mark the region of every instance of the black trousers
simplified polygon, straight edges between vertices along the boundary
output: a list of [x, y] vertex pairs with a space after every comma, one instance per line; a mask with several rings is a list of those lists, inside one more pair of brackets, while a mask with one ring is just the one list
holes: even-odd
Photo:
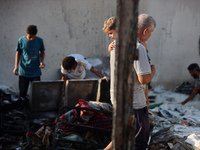
[[40, 81], [40, 76], [31, 78], [26, 77], [22, 76], [19, 76], [19, 93], [20, 97], [21, 97], [25, 98], [27, 94], [29, 83], [29, 82], [36, 81]]
[[147, 147], [148, 149], [148, 143], [150, 131], [149, 119], [148, 114], [148, 109], [147, 107], [143, 107], [145, 108], [135, 110], [136, 125], [135, 140], [135, 150], [146, 150]]

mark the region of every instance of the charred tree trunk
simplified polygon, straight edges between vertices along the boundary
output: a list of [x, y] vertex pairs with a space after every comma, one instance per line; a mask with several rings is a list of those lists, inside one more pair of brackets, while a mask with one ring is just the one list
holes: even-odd
[[135, 124], [133, 108], [133, 74], [132, 70], [133, 64], [133, 60], [138, 58], [138, 54], [136, 50], [137, 32], [137, 28], [138, 6], [139, 0], [117, 0], [117, 37], [115, 54], [115, 58], [114, 81], [114, 98], [115, 104], [114, 102], [113, 123], [113, 130], [112, 134], [113, 144], [113, 149], [120, 150], [130, 150], [134, 149], [134, 140]]

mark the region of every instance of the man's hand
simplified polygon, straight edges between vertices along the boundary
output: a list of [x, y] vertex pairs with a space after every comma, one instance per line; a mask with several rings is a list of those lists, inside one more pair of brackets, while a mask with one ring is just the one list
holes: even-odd
[[193, 88], [193, 89], [190, 95], [187, 99], [180, 103], [183, 105], [190, 101], [191, 100], [197, 95], [199, 90], [200, 90], [200, 87], [197, 87]]
[[149, 107], [150, 103], [148, 100], [146, 101], [147, 107]]
[[188, 102], [182, 101], [184, 102], [181, 102], [182, 105], [184, 105]]

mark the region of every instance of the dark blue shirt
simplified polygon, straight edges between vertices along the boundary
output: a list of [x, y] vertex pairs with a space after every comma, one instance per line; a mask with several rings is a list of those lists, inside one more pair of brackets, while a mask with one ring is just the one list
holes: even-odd
[[17, 48], [16, 46], [16, 51], [22, 52], [21, 53], [20, 63], [19, 68], [19, 74], [20, 76], [31, 77], [37, 77], [41, 75], [41, 70], [39, 66], [40, 66], [40, 56], [39, 51], [43, 51], [45, 50], [44, 46], [43, 41], [41, 38], [37, 37], [32, 41], [28, 41], [26, 37], [27, 36], [24, 36], [19, 38]]

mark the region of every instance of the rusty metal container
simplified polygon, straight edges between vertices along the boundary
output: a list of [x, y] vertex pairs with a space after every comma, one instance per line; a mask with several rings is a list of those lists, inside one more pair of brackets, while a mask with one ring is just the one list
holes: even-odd
[[67, 106], [69, 106], [73, 107], [78, 103], [79, 99], [82, 99], [87, 101], [91, 100], [96, 101], [97, 90], [98, 86], [98, 79], [70, 79], [72, 80], [67, 80], [66, 87], [66, 92], [64, 100], [64, 104]]
[[61, 80], [56, 80], [54, 81], [36, 81], [32, 82], [31, 93], [30, 102], [31, 112], [38, 112], [53, 111], [57, 111], [62, 104], [63, 90], [64, 82]]

